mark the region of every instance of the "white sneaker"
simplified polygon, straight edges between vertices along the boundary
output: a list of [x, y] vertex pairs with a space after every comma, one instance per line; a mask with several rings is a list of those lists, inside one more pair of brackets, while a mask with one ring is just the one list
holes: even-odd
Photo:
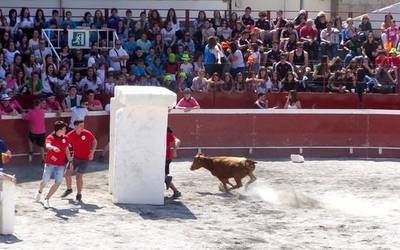
[[46, 209], [50, 208], [50, 204], [49, 199], [45, 199], [43, 205], [44, 203], [44, 208]]
[[41, 197], [41, 193], [37, 192], [37, 193], [34, 198], [35, 200], [35, 202], [40, 202]]
[[28, 153], [28, 159], [30, 163], [32, 162], [33, 158], [33, 153]]

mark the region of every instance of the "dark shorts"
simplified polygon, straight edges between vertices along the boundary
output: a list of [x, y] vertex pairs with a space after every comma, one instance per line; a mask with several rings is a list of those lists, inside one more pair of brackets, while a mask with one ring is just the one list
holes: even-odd
[[165, 165], [165, 176], [168, 176], [170, 172], [170, 166], [171, 160], [166, 160]]
[[76, 171], [81, 174], [86, 173], [87, 167], [88, 169], [89, 162], [88, 160], [84, 160], [74, 159], [73, 161], [74, 171]]
[[44, 147], [45, 145], [45, 134], [37, 134], [29, 133], [28, 137], [32, 143], [38, 145], [40, 147]]

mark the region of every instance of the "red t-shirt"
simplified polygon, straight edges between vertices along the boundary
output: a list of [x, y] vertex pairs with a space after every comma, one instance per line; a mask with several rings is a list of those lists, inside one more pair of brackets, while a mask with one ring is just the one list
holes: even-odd
[[309, 37], [315, 39], [318, 35], [318, 31], [315, 27], [309, 28], [306, 26], [304, 26], [304, 27], [300, 29], [300, 37], [303, 38]]
[[74, 154], [74, 158], [81, 160], [89, 160], [89, 156], [92, 143], [95, 139], [94, 135], [88, 130], [85, 129], [78, 135], [75, 130], [73, 130], [67, 134], [69, 141], [70, 144], [72, 145]]
[[166, 160], [171, 160], [172, 158], [172, 152], [171, 148], [174, 142], [175, 138], [175, 137], [171, 129], [168, 128], [167, 133], [167, 141], [166, 146], [167, 144], [166, 153]]
[[179, 107], [189, 108], [199, 106], [199, 104], [195, 98], [191, 96], [189, 100], [187, 100], [183, 97], [181, 98], [177, 104], [178, 108]]
[[64, 166], [66, 155], [66, 151], [68, 144], [68, 137], [66, 136], [58, 137], [53, 134], [47, 135], [46, 142], [44, 142], [60, 149], [60, 152], [56, 152], [52, 150], [48, 150], [46, 156], [45, 163], [61, 167]]
[[378, 65], [376, 66], [383, 64], [390, 67], [391, 65], [391, 60], [390, 58], [386, 56], [383, 58], [382, 59], [379, 55], [378, 57], [376, 57], [375, 61], [375, 65]]

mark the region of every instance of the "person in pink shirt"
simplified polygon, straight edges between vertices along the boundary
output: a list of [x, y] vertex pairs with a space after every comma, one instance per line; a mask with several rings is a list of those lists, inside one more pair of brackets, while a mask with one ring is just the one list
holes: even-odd
[[41, 102], [38, 98], [34, 102], [34, 108], [27, 113], [23, 116], [24, 120], [29, 121], [30, 125], [30, 131], [28, 136], [29, 140], [28, 139], [29, 147], [29, 162], [32, 162], [33, 156], [34, 144], [39, 146], [42, 159], [44, 162], [44, 156], [45, 136], [46, 132], [45, 125], [45, 110], [42, 109]]
[[0, 100], [0, 115], [4, 114], [9, 115], [17, 115], [18, 113], [17, 109], [11, 103], [11, 98], [6, 94], [2, 94]]
[[176, 106], [176, 109], [182, 109], [186, 112], [190, 111], [193, 109], [199, 109], [200, 107], [200, 106], [196, 99], [191, 95], [191, 91], [189, 88], [185, 88], [183, 92], [183, 96], [184, 95], [178, 102]]
[[46, 108], [47, 112], [54, 112], [61, 113], [62, 111], [61, 105], [60, 104], [56, 99], [55, 95], [53, 94], [48, 94], [46, 97], [46, 105], [45, 110]]
[[300, 37], [302, 42], [303, 40], [304, 44], [304, 49], [311, 55], [314, 60], [318, 58], [319, 45], [318, 40], [318, 31], [314, 25], [314, 23], [312, 19], [308, 19], [305, 26], [300, 29]]
[[103, 110], [103, 108], [102, 104], [99, 100], [95, 99], [95, 92], [93, 90], [89, 90], [87, 91], [88, 105], [88, 110], [91, 111], [98, 111]]

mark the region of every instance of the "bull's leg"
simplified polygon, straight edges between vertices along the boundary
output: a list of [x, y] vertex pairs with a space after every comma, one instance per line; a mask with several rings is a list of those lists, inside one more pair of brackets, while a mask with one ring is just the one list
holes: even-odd
[[245, 189], [247, 189], [249, 185], [255, 181], [257, 179], [251, 171], [248, 175], [250, 178], [250, 179], [245, 185]]
[[[222, 188], [221, 187], [220, 185], [220, 190], [222, 191], [229, 192], [229, 190], [227, 186], [227, 182], [228, 183], [231, 185], [233, 184], [230, 184], [228, 179], [224, 178], [220, 178], [219, 180], [220, 180], [222, 184]], [[223, 191], [222, 189], [223, 188]]]
[[236, 180], [236, 185], [231, 187], [229, 190], [237, 189], [238, 188], [242, 187], [242, 183], [241, 181], [242, 177], [240, 176], [234, 176], [235, 182]]

